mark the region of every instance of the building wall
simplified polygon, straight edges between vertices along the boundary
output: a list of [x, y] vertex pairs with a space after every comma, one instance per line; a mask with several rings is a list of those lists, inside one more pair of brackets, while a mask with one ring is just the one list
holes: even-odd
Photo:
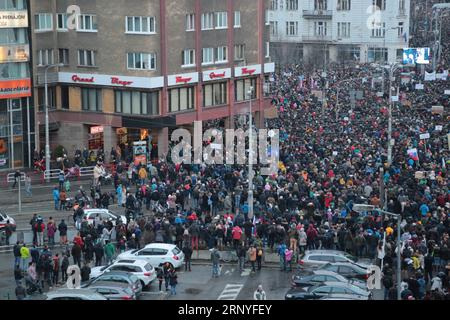
[[[399, 22], [404, 22], [403, 28], [409, 38], [410, 8], [410, 0], [405, 0], [405, 9], [404, 14], [399, 14], [399, 1], [386, 1], [386, 10], [381, 11], [380, 21], [386, 23], [386, 35], [385, 39], [372, 37], [372, 32], [368, 26], [368, 22], [373, 14], [370, 9], [372, 5], [372, 0], [351, 0], [351, 10], [347, 11], [337, 10], [337, 6], [338, 0], [327, 0], [327, 10], [331, 11], [331, 16], [326, 19], [317, 17], [309, 18], [304, 14], [304, 10], [314, 11], [314, 0], [298, 0], [298, 10], [292, 11], [287, 11], [285, 1], [277, 0], [273, 0], [278, 2], [278, 10], [269, 10], [269, 21], [278, 21], [278, 34], [271, 36], [271, 42], [287, 42], [300, 43], [304, 44], [304, 58], [308, 60], [311, 56], [305, 53], [312, 51], [305, 48], [314, 43], [322, 43], [325, 41], [319, 36], [314, 36], [314, 22], [322, 21], [327, 22], [327, 36], [325, 40], [329, 44], [329, 48], [338, 47], [344, 45], [349, 45], [361, 47], [360, 62], [367, 62], [368, 58], [368, 47], [388, 48], [388, 61], [395, 61], [397, 57], [397, 49], [401, 49], [408, 46], [408, 42], [405, 42], [402, 36], [399, 37], [397, 29], [390, 29], [397, 27]], [[338, 37], [338, 22], [351, 22], [351, 30], [349, 38]], [[286, 35], [286, 21], [294, 21], [298, 22], [298, 36], [290, 36]], [[331, 54], [331, 57], [339, 57], [335, 54]], [[318, 54], [314, 49], [313, 51], [314, 56]], [[284, 3], [281, 10], [280, 3]]]

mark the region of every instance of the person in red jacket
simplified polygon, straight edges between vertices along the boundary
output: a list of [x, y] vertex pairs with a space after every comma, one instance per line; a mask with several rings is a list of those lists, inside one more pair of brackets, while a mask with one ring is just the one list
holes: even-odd
[[318, 232], [315, 228], [313, 224], [310, 224], [308, 228], [306, 233], [307, 235], [307, 244], [308, 250], [314, 250], [315, 248], [315, 240], [318, 234]]
[[74, 236], [73, 242], [77, 244], [82, 248], [83, 248], [84, 244], [84, 243], [81, 237], [79, 231], [75, 237]]
[[233, 244], [236, 251], [238, 247], [240, 242], [241, 236], [243, 232], [241, 228], [238, 226], [234, 226], [232, 230], [232, 234]]

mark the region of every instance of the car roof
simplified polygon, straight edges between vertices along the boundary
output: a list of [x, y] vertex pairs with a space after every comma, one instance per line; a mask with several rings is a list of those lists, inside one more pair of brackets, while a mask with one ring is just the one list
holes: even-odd
[[105, 281], [101, 280], [99, 281], [98, 281], [89, 286], [88, 288], [96, 288], [100, 287], [105, 288], [128, 288], [130, 284], [126, 284], [122, 282], [117, 282]]
[[342, 251], [334, 250], [308, 250], [306, 251], [305, 252], [305, 256], [310, 255], [327, 255], [325, 254], [332, 255], [338, 255], [345, 256], [350, 255], [347, 253]]
[[88, 289], [74, 289], [63, 288], [52, 291], [46, 293], [47, 297], [68, 296], [91, 296], [104, 298], [103, 296], [99, 294]]
[[337, 276], [335, 275], [341, 276], [341, 275], [333, 271], [325, 270], [315, 270], [314, 269], [313, 274], [318, 275], [330, 275]]
[[122, 271], [114, 270], [107, 273], [104, 273], [97, 278], [99, 278], [105, 276], [121, 276], [129, 278], [129, 277], [134, 276], [128, 272]]
[[122, 259], [117, 261], [112, 265], [133, 265], [144, 266], [148, 264], [148, 263], [146, 260], [138, 259], [133, 260], [129, 259]]
[[169, 249], [169, 250], [174, 248], [177, 246], [173, 244], [161, 243], [153, 243], [145, 246], [145, 248], [156, 248]]

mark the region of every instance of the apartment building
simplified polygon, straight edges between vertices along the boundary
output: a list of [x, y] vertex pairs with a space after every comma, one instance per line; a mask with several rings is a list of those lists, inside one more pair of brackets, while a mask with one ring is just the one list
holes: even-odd
[[271, 0], [269, 6], [268, 19], [270, 26], [271, 52], [272, 59], [277, 62], [302, 61], [321, 65], [325, 62], [333, 61], [343, 63], [350, 61], [368, 62], [393, 61], [401, 60], [402, 48], [408, 47], [410, 18], [410, 0]]
[[32, 164], [32, 155], [34, 148], [34, 111], [31, 100], [32, 92], [32, 86], [30, 74], [29, 18], [27, 0], [0, 0], [0, 170], [18, 169]]
[[[258, 124], [263, 124], [264, 112], [271, 105], [264, 92], [264, 85], [274, 68], [268, 55], [269, 28], [265, 18], [268, 0], [38, 0], [31, 3], [34, 51], [35, 93], [38, 105], [43, 106], [45, 69], [49, 86], [50, 126], [50, 143], [52, 148], [62, 144], [69, 152], [88, 145], [90, 150], [102, 148], [108, 152], [118, 144], [126, 145], [139, 140], [151, 139], [159, 154], [166, 152], [170, 129], [180, 126], [191, 127], [194, 120], [229, 119], [249, 111], [249, 97], [246, 93], [251, 86], [255, 88], [251, 103]], [[37, 112], [37, 120], [41, 135], [38, 145], [43, 147], [44, 121], [43, 112]]]

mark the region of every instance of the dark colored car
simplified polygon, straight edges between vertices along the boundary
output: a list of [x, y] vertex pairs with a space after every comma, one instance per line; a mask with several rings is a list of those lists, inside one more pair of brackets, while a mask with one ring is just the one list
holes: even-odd
[[355, 296], [355, 300], [366, 299], [372, 299], [372, 294], [369, 290], [364, 290], [354, 285], [340, 282], [325, 282], [319, 285], [308, 287], [307, 289], [301, 288], [293, 288], [289, 290], [285, 296], [285, 300], [316, 300], [320, 299], [325, 298], [331, 295], [350, 296]]
[[367, 269], [363, 267], [356, 263], [340, 262], [334, 263], [328, 263], [323, 265], [318, 268], [314, 269], [315, 268], [309, 269], [300, 269], [301, 275], [307, 274], [311, 274], [315, 270], [320, 271], [318, 270], [331, 271], [337, 273], [341, 275], [350, 280], [353, 279], [368, 280], [368, 273]]
[[367, 289], [367, 282], [359, 279], [349, 279], [337, 273], [332, 271], [320, 270], [314, 270], [312, 274], [298, 275], [293, 277], [292, 286], [297, 287], [305, 288], [321, 284], [325, 282], [340, 282], [353, 284], [362, 289]]
[[133, 291], [138, 297], [142, 292], [142, 285], [138, 278], [134, 275], [130, 273], [119, 271], [108, 272], [103, 274], [96, 278], [92, 279], [80, 287], [85, 288], [94, 284], [101, 281], [105, 282], [124, 283], [130, 285]]

